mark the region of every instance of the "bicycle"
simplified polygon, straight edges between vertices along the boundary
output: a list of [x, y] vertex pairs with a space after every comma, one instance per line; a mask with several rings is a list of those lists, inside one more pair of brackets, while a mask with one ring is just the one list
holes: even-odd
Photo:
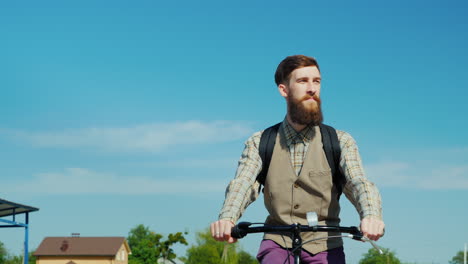
[[[291, 235], [292, 243], [292, 247], [286, 259], [283, 264], [289, 261], [290, 254], [292, 253], [294, 258], [294, 264], [300, 264], [300, 257], [302, 249], [302, 245], [315, 241], [324, 239], [346, 237], [359, 241], [368, 242], [381, 254], [384, 252], [371, 240], [364, 236], [360, 230], [355, 226], [346, 227], [344, 226], [318, 225], [318, 218], [316, 213], [310, 212], [307, 215], [308, 225], [293, 224], [291, 225], [267, 225], [260, 223], [240, 222], [232, 228], [231, 235], [234, 238], [240, 239], [246, 236], [247, 234], [252, 233], [279, 232], [289, 234]], [[350, 235], [329, 236], [313, 239], [303, 243], [300, 234], [303, 232], [333, 232], [346, 233]], [[255, 226], [251, 227], [251, 225], [263, 225], [261, 226]]]

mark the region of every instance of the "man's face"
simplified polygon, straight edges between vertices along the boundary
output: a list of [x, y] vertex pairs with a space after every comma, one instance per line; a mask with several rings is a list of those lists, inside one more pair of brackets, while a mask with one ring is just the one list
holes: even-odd
[[321, 76], [319, 70], [314, 66], [310, 66], [297, 69], [292, 72], [288, 85], [280, 84], [278, 87], [282, 96], [286, 98], [288, 106], [288, 115], [295, 124], [306, 125], [310, 124], [317, 125], [321, 123], [323, 119], [321, 108], [320, 94]]

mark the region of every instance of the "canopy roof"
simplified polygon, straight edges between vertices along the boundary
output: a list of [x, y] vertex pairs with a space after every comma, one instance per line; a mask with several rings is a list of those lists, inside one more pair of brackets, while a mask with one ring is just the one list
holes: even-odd
[[37, 211], [40, 209], [34, 207], [20, 204], [1, 199], [0, 200], [0, 217], [15, 215], [23, 213], [27, 213]]

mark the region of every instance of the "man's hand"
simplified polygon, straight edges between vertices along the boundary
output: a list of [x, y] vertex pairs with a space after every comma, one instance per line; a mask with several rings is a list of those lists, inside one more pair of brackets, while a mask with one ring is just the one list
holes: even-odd
[[384, 231], [385, 225], [383, 221], [376, 217], [372, 216], [368, 216], [364, 218], [361, 221], [360, 229], [364, 236], [372, 240], [376, 241], [381, 237], [384, 235]]
[[233, 243], [237, 241], [238, 240], [232, 237], [231, 236], [231, 230], [234, 225], [234, 223], [229, 220], [219, 220], [217, 221], [212, 223], [210, 227], [212, 236], [215, 240], [220, 241], [226, 241], [229, 243]]

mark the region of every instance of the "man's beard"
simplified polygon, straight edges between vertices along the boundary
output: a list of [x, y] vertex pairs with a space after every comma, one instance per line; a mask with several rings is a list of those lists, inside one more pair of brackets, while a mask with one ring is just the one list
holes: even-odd
[[[313, 125], [313, 126], [321, 124], [323, 121], [323, 115], [321, 109], [321, 100], [315, 93], [313, 96], [309, 95], [306, 95], [299, 99], [295, 99], [290, 96], [287, 98], [288, 112], [292, 122], [302, 125]], [[316, 102], [316, 105], [306, 106], [303, 102], [313, 97]]]

